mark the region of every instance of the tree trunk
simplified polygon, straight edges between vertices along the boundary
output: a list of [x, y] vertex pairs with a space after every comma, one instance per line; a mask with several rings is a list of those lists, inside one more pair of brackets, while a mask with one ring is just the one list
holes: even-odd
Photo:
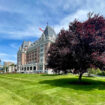
[[81, 82], [82, 77], [83, 73], [80, 73], [79, 78], [79, 82]]

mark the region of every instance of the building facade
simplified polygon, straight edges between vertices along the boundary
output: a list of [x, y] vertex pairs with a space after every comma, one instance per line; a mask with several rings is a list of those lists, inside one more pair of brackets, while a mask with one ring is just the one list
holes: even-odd
[[15, 63], [13, 62], [4, 62], [4, 66], [7, 67]]
[[56, 38], [56, 34], [54, 30], [54, 28], [53, 30], [50, 26], [46, 26], [46, 27], [43, 33], [42, 32], [42, 36], [39, 38], [40, 39], [34, 42], [35, 43], [29, 42], [24, 41], [20, 48], [19, 49], [18, 53], [17, 54], [17, 72], [20, 73], [47, 73], [51, 74], [52, 72], [52, 70], [48, 70], [46, 66], [47, 64], [47, 52], [51, 44], [52, 43], [54, 42]]
[[3, 68], [3, 72], [6, 73], [15, 73], [17, 69], [17, 65], [16, 67], [15, 63], [11, 62], [4, 62]]
[[9, 67], [8, 65], [7, 73], [16, 73], [17, 71], [17, 65], [10, 65]]

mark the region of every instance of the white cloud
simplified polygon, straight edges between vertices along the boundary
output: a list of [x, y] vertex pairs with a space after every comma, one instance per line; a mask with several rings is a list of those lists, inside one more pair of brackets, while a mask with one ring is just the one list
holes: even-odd
[[7, 54], [5, 53], [0, 53], [0, 57], [3, 56], [7, 56]]
[[[80, 21], [85, 21], [87, 18], [87, 14], [90, 12], [94, 12], [96, 14], [100, 13], [98, 14], [105, 16], [105, 11], [104, 13], [105, 7], [104, 3], [105, 5], [105, 0], [95, 0], [94, 2], [90, 0], [85, 0], [85, 4], [84, 1], [84, 0], [79, 1], [81, 0], [66, 0], [66, 1], [63, 5], [63, 9], [69, 11], [70, 9], [74, 9], [75, 11], [74, 12], [69, 14], [60, 21], [60, 23], [55, 25], [54, 28], [57, 33], [59, 33], [59, 32], [62, 28], [67, 29], [68, 29], [69, 25], [69, 23], [74, 21], [76, 19]], [[78, 8], [75, 10], [75, 9], [76, 7], [80, 7]]]
[[[9, 31], [11, 30], [5, 31], [5, 29], [0, 30], [0, 33], [6, 34], [3, 36], [1, 36], [2, 38], [11, 39], [21, 39], [19, 40], [30, 37], [35, 37], [39, 38], [41, 36], [41, 32], [40, 32], [38, 27], [31, 26], [30, 25], [27, 29], [19, 31], [20, 30]], [[7, 38], [6, 33], [8, 35], [9, 35]]]
[[[72, 22], [75, 18], [80, 20], [82, 21], [86, 19], [88, 11], [89, 12], [99, 13], [105, 16], [104, 9], [105, 11], [105, 0], [95, 0], [94, 2], [91, 0], [65, 0], [67, 1], [61, 0], [58, 1], [54, 0], [49, 2], [49, 0], [45, 0], [47, 1], [38, 1], [39, 3], [44, 5], [44, 10], [40, 9], [40, 4], [39, 7], [35, 8], [34, 7], [33, 5], [33, 11], [30, 4], [26, 4], [25, 2], [24, 6], [21, 5], [17, 3], [14, 5], [16, 5], [16, 8], [14, 8], [15, 6], [10, 6], [6, 4], [7, 5], [0, 5], [0, 10], [3, 11], [7, 11], [11, 13], [11, 12], [20, 13], [20, 15], [25, 14], [26, 18], [25, 16], [24, 19], [28, 19], [30, 21], [34, 23], [35, 24], [28, 25], [28, 27], [23, 30], [11, 30], [13, 31], [7, 30], [5, 32], [5, 26], [3, 30], [1, 27], [0, 33], [8, 34], [9, 37], [5, 36], [3, 36], [4, 38], [17, 39], [22, 39], [32, 37], [39, 37], [41, 36], [41, 32], [37, 29], [39, 28], [38, 26], [39, 24], [43, 26], [42, 20], [43, 20], [49, 17], [51, 18], [47, 11], [51, 10], [50, 11], [51, 14], [52, 12], [55, 16], [56, 19], [56, 15], [57, 13], [59, 17], [59, 12], [63, 14], [61, 15], [65, 14], [66, 11], [67, 13], [68, 14], [64, 15], [63, 19], [61, 18], [59, 18], [59, 24], [54, 23], [54, 28], [56, 31], [56, 33], [58, 33], [60, 29], [64, 28], [67, 29], [70, 22]], [[40, 15], [37, 14], [39, 14], [44, 15], [41, 17], [35, 18]], [[33, 19], [36, 18], [36, 20]], [[35, 9], [35, 13], [34, 11]], [[39, 21], [40, 20], [42, 21]]]
[[11, 48], [18, 49], [20, 45], [17, 44], [19, 43], [11, 43], [10, 46]]
[[16, 63], [16, 55], [10, 55], [6, 53], [0, 53], [0, 58], [2, 62], [8, 61]]
[[65, 11], [71, 9], [75, 10], [77, 7], [84, 3], [84, 0], [67, 0], [64, 2], [63, 0], [62, 4], [63, 8]]
[[66, 29], [68, 29], [69, 25], [69, 23], [74, 21], [76, 19], [82, 21], [86, 20], [87, 19], [87, 15], [89, 11], [87, 10], [78, 10], [76, 13], [72, 14], [69, 15], [62, 20], [61, 21], [59, 25], [55, 25], [54, 28], [57, 33], [63, 28]]

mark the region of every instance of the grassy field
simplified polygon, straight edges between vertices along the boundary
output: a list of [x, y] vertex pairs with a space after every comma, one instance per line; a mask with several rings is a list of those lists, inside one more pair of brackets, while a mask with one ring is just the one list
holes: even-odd
[[49, 76], [51, 75], [30, 74], [1, 74], [0, 77], [0, 105], [105, 105], [105, 78], [99, 77], [83, 77], [83, 84], [78, 84], [77, 79], [78, 78], [77, 76], [69, 75], [58, 75], [60, 76], [55, 75]]

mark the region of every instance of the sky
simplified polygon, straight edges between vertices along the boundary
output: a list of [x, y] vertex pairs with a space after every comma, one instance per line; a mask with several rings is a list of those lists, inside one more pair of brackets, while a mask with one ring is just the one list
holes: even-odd
[[40, 27], [44, 30], [47, 24], [47, 22], [49, 26], [53, 27], [56, 33], [60, 33], [59, 32], [62, 28], [67, 29], [70, 22], [72, 22], [76, 19], [80, 20], [81, 21], [85, 21], [87, 18], [87, 14], [90, 12], [98, 13], [101, 15], [105, 16], [105, 0], [0, 0], [0, 59], [2, 60], [2, 64], [5, 61], [11, 61], [16, 63], [17, 61], [17, 52], [19, 48], [23, 41], [34, 41], [38, 39], [41, 35], [43, 33], [39, 30], [39, 26]]

